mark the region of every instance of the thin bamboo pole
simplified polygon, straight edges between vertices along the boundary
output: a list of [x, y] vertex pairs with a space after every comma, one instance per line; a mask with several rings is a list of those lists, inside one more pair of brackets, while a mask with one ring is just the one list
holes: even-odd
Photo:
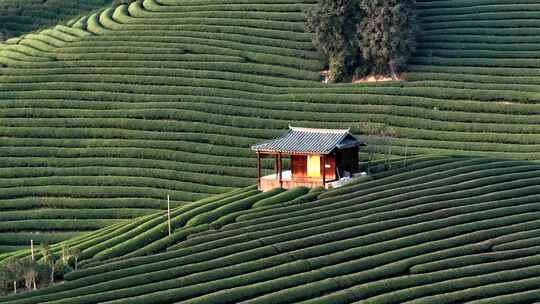
[[171, 236], [172, 234], [171, 220], [170, 203], [170, 197], [171, 196], [167, 195], [167, 206], [168, 224], [168, 235]]

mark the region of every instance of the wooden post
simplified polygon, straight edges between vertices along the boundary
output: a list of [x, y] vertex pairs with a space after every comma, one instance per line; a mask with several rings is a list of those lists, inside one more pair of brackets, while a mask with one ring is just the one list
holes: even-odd
[[30, 244], [31, 242], [30, 246], [31, 244], [31, 257], [32, 261], [35, 261], [34, 248], [33, 240], [31, 238]]
[[15, 281], [13, 282], [14, 290], [14, 294], [17, 294], [17, 282]]
[[168, 224], [168, 232], [169, 238], [172, 235], [171, 222], [170, 203], [170, 197], [171, 196], [167, 195], [167, 206]]
[[257, 185], [259, 190], [263, 190], [261, 188], [261, 164], [260, 153], [258, 152], [256, 152], [257, 159], [256, 163], [257, 177]]
[[326, 155], [322, 155], [323, 167], [322, 181], [323, 189], [326, 189]]
[[274, 155], [275, 159], [275, 163], [274, 170], [276, 178], [276, 180], [278, 179], [279, 165], [278, 154], [276, 154]]
[[281, 153], [278, 154], [279, 162], [279, 180], [280, 188], [283, 188], [282, 171], [282, 157]]

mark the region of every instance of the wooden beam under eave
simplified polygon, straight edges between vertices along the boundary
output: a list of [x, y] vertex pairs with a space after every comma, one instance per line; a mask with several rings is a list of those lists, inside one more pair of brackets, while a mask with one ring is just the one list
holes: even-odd
[[279, 182], [280, 188], [283, 188], [282, 171], [282, 157], [281, 153], [278, 154], [279, 162]]
[[323, 189], [326, 189], [326, 155], [322, 155], [323, 166], [322, 183]]
[[279, 155], [277, 154], [273, 156], [275, 157], [274, 171], [275, 175], [276, 175], [276, 179], [278, 179], [279, 171]]
[[261, 189], [261, 156], [259, 152], [257, 152], [257, 159], [256, 163], [257, 171], [257, 186], [260, 191]]

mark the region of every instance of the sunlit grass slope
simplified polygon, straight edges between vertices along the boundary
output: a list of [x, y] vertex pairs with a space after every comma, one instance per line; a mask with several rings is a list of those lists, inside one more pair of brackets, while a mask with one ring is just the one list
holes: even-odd
[[[188, 211], [184, 212], [188, 224], [177, 226], [172, 237], [163, 237], [156, 241], [165, 252], [148, 256], [127, 255], [120, 259], [98, 263], [100, 255], [114, 256], [113, 251], [122, 249], [105, 245], [110, 238], [105, 238], [102, 251], [86, 262], [86, 268], [68, 275], [65, 283], [33, 292], [1, 298], [2, 303], [16, 304], [29, 303], [303, 303], [534, 303], [540, 300], [540, 185], [540, 164], [536, 162], [501, 160], [486, 158], [443, 158], [420, 159], [403, 167], [362, 180], [343, 188], [328, 191], [310, 199], [298, 199], [303, 196], [291, 195], [291, 200], [280, 200], [284, 193], [266, 193], [266, 199], [250, 189], [240, 190], [199, 204], [208, 206], [229, 199], [228, 212], [215, 214], [219, 208], [187, 217]], [[234, 204], [248, 199], [252, 202], [239, 209], [231, 209]], [[133, 253], [147, 244], [128, 250]], [[267, 202], [260, 207], [261, 198]]]
[[[392, 154], [478, 154], [519, 159], [540, 159], [539, 51], [540, 47], [540, 1], [496, 0], [417, 1], [423, 29], [418, 50], [406, 75], [408, 81], [365, 85], [324, 85], [319, 82], [319, 72], [323, 67], [320, 54], [313, 49], [310, 35], [304, 32], [304, 11], [314, 0], [147, 0], [100, 11], [76, 20], [69, 26], [60, 25], [0, 44], [0, 210], [3, 217], [0, 232], [0, 250], [16, 249], [27, 244], [30, 232], [41, 232], [36, 237], [59, 241], [82, 231], [88, 231], [163, 209], [168, 194], [174, 207], [254, 184], [255, 162], [249, 145], [279, 135], [290, 125], [336, 128], [352, 128], [353, 134], [366, 135], [366, 124], [395, 128], [399, 138], [391, 142]], [[370, 145], [379, 151], [384, 148], [375, 141]]]

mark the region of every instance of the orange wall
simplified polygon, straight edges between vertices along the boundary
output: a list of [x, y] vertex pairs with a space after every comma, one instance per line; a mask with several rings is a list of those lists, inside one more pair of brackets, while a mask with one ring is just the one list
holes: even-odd
[[291, 158], [291, 169], [293, 178], [305, 178], [307, 174], [307, 156], [301, 155], [292, 155]]
[[[291, 169], [293, 178], [307, 178], [307, 156], [303, 155], [291, 155]], [[325, 169], [326, 171], [326, 180], [330, 181], [336, 179], [336, 159], [335, 155], [326, 155], [326, 164], [329, 168], [324, 168], [323, 164], [322, 157], [321, 158], [320, 169], [321, 167], [321, 175], [320, 179], [322, 180], [322, 170]]]

